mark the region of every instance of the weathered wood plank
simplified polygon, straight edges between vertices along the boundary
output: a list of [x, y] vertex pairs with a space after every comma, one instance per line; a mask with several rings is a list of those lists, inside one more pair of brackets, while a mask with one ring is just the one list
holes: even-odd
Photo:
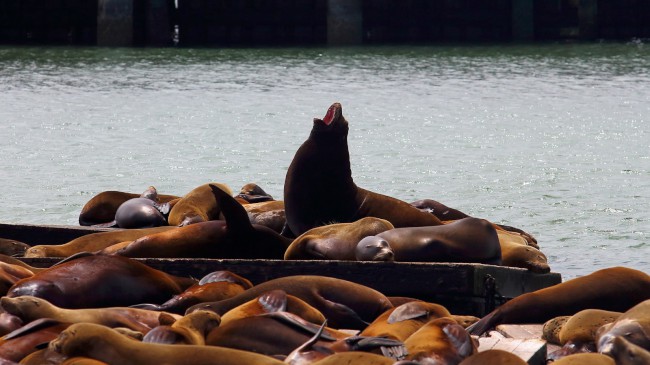
[[496, 331], [502, 334], [507, 338], [522, 339], [541, 339], [543, 326], [542, 324], [526, 324], [520, 325], [504, 324], [496, 327]]

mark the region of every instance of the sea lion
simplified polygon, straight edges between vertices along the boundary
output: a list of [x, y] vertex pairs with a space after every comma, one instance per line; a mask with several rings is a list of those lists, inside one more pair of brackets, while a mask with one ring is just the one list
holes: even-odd
[[270, 357], [249, 352], [212, 346], [186, 345], [172, 345], [149, 343], [134, 341], [114, 330], [104, 326], [87, 323], [80, 323], [72, 325], [49, 343], [50, 348], [69, 357], [82, 356], [93, 358], [110, 364], [133, 365], [156, 365], [160, 364], [181, 365], [190, 362], [194, 365], [242, 365], [246, 364], [267, 365], [284, 365], [281, 361]]
[[550, 266], [548, 265], [547, 258], [542, 252], [533, 246], [529, 246], [524, 238], [502, 231], [497, 231], [501, 248], [502, 264], [503, 266], [524, 268], [536, 273], [546, 273], [550, 272]]
[[228, 193], [215, 185], [209, 185], [226, 221], [216, 220], [195, 223], [166, 232], [145, 236], [116, 251], [115, 255], [130, 257], [186, 257], [256, 259], [281, 259], [291, 240], [266, 227], [251, 224], [244, 208]]
[[196, 311], [182, 317], [179, 319], [173, 318], [164, 312], [160, 314], [160, 325], [147, 332], [142, 341], [150, 343], [182, 344], [195, 345], [205, 345], [205, 340], [210, 331], [219, 326], [221, 322], [221, 317], [216, 313], [209, 311]]
[[550, 343], [561, 346], [559, 334], [563, 326], [572, 316], [558, 316], [547, 321], [543, 324], [542, 331], [542, 339]]
[[520, 357], [510, 352], [497, 349], [489, 349], [469, 356], [459, 363], [459, 365], [527, 365], [527, 362]]
[[240, 190], [239, 194], [234, 197], [243, 204], [250, 204], [270, 201], [274, 200], [272, 196], [264, 191], [260, 186], [254, 183], [248, 183], [243, 186]]
[[[61, 322], [70, 323], [77, 323], [84, 322], [101, 324], [110, 327], [125, 327], [139, 332], [146, 333], [160, 324], [159, 321], [160, 312], [126, 307], [93, 308], [73, 309], [68, 309], [57, 307], [44, 299], [31, 296], [21, 296], [12, 298], [8, 297], [4, 297], [0, 298], [0, 305], [7, 312], [17, 316], [26, 323], [43, 318], [50, 318]], [[166, 314], [176, 319], [182, 318], [182, 316], [169, 313]]]
[[137, 303], [162, 301], [182, 291], [197, 281], [193, 279], [173, 276], [152, 268], [138, 261], [123, 257], [115, 256], [89, 255], [79, 255], [40, 272], [29, 278], [20, 280], [9, 289], [7, 296], [12, 297], [27, 295], [42, 298], [57, 306], [70, 309], [81, 308], [129, 306]]
[[[398, 262], [468, 262], [500, 265], [501, 261], [501, 250], [499, 240], [496, 231], [488, 221], [476, 218], [465, 218], [449, 224], [434, 226], [393, 228], [376, 235], [376, 239], [385, 240], [394, 253], [394, 260]], [[371, 239], [364, 239], [363, 244], [360, 243], [357, 249], [357, 257], [365, 258], [375, 253], [374, 248], [369, 250], [370, 254], [362, 252]]]
[[40, 257], [65, 257], [82, 252], [93, 252], [101, 250], [120, 242], [129, 241], [133, 241], [141, 237], [151, 234], [172, 230], [178, 227], [163, 226], [159, 227], [136, 229], [122, 229], [106, 232], [101, 232], [93, 233], [79, 237], [61, 245], [39, 245], [31, 247], [26, 251], [25, 256], [29, 258]]
[[0, 238], [0, 254], [11, 256], [23, 256], [25, 251], [30, 247], [28, 244], [12, 239]]
[[49, 319], [41, 319], [26, 325], [0, 338], [0, 358], [18, 362], [28, 355], [38, 350], [37, 346], [47, 342], [57, 337], [59, 333], [68, 327], [69, 323], [63, 323]]
[[12, 286], [19, 280], [33, 276], [34, 272], [22, 266], [8, 263], [0, 261], [0, 295], [5, 295], [11, 286]]
[[23, 326], [23, 321], [18, 317], [12, 314], [8, 313], [1, 308], [0, 309], [0, 336], [4, 336], [4, 335], [13, 331]]
[[283, 228], [286, 223], [286, 218], [284, 206], [284, 201], [272, 200], [270, 201], [258, 202], [254, 203], [242, 204], [247, 213], [252, 224], [259, 224], [270, 228], [279, 233], [281, 233]]
[[109, 364], [95, 359], [84, 357], [72, 357], [62, 362], [61, 365], [111, 365]]
[[650, 298], [650, 276], [640, 271], [623, 267], [614, 267], [599, 270], [588, 275], [580, 277], [549, 287], [521, 295], [507, 302], [484, 317], [478, 322], [469, 328], [470, 334], [481, 335], [498, 324], [507, 323], [513, 324], [520, 323], [543, 323], [552, 318], [564, 315], [572, 315], [584, 309], [598, 309], [622, 312], [645, 300]]
[[645, 365], [650, 364], [650, 351], [627, 340], [622, 336], [617, 336], [612, 340], [612, 345], [607, 355], [611, 357], [615, 360], [616, 365]]
[[425, 324], [433, 319], [451, 316], [451, 313], [443, 306], [437, 304], [420, 301], [413, 301], [388, 310], [379, 316], [360, 333], [361, 336], [385, 337], [401, 341], [405, 341], [408, 337], [414, 333]]
[[562, 327], [559, 333], [559, 337], [560, 345], [564, 345], [568, 342], [595, 342], [598, 329], [602, 326], [606, 324], [612, 323], [618, 319], [623, 313], [596, 309], [586, 309], [576, 313], [567, 320]]
[[614, 338], [618, 336], [622, 336], [627, 340], [646, 349], [650, 349], [650, 300], [644, 300], [623, 313], [614, 322], [602, 326], [598, 331], [596, 338], [598, 351], [608, 355], [610, 354]]
[[194, 223], [220, 219], [220, 207], [210, 187], [211, 184], [216, 186], [231, 196], [233, 191], [225, 184], [219, 183], [209, 183], [198, 186], [185, 195], [174, 205], [169, 214], [168, 221], [170, 226], [186, 226]]
[[313, 228], [334, 222], [339, 223], [349, 223], [364, 217], [372, 216], [388, 220], [396, 227], [440, 225], [440, 220], [433, 215], [422, 211], [404, 201], [357, 187], [353, 180], [347, 143], [348, 123], [342, 114], [341, 104], [335, 102], [328, 110], [323, 119], [314, 118], [313, 125], [309, 138], [299, 147], [287, 171], [284, 187], [284, 197], [287, 225], [284, 235], [296, 237]]
[[[295, 239], [287, 249], [284, 255], [284, 260], [307, 260], [311, 259], [328, 260], [356, 260], [355, 254], [356, 248], [360, 240], [367, 236], [373, 236], [394, 228], [392, 224], [387, 220], [373, 217], [365, 217], [351, 223], [344, 223], [332, 224], [316, 227], [307, 231]], [[375, 261], [392, 261], [392, 255], [385, 255], [379, 258], [374, 254]]]
[[323, 359], [312, 364], [315, 365], [339, 365], [344, 364], [367, 365], [390, 365], [394, 364], [394, 360], [390, 358], [372, 353], [356, 351], [350, 351], [348, 352], [341, 352], [330, 355]]
[[138, 304], [131, 307], [160, 311], [167, 311], [175, 313], [184, 313], [188, 307], [204, 302], [218, 301], [230, 298], [242, 293], [253, 286], [249, 280], [228, 271], [215, 271], [204, 276], [198, 283], [191, 286], [180, 294], [174, 296], [170, 299], [162, 304]]
[[287, 295], [285, 291], [277, 289], [262, 294], [257, 298], [242, 304], [226, 312], [222, 317], [222, 323], [224, 324], [237, 319], [254, 316], [266, 313], [279, 312], [290, 312], [307, 321], [319, 325], [323, 323], [327, 320], [320, 311], [299, 298], [292, 295]]
[[[79, 216], [79, 224], [83, 226], [90, 226], [98, 224], [105, 224], [114, 221], [117, 209], [125, 202], [130, 199], [142, 197], [143, 194], [139, 194], [117, 191], [104, 191], [91, 198], [83, 207]], [[160, 203], [167, 203], [180, 197], [173, 195], [157, 194]]]
[[611, 357], [604, 355], [596, 353], [581, 353], [567, 356], [560, 359], [552, 362], [553, 365], [617, 365]]
[[299, 275], [278, 278], [259, 284], [235, 297], [217, 302], [202, 303], [189, 308], [188, 312], [200, 309], [212, 310], [222, 315], [228, 311], [265, 293], [276, 289], [280, 289], [291, 295], [298, 297], [317, 309], [328, 319], [330, 325], [335, 328], [358, 329], [363, 329], [379, 315], [392, 307], [391, 303], [382, 293], [365, 286], [345, 280], [330, 277], [311, 275]]
[[407, 338], [404, 343], [408, 351], [407, 360], [418, 361], [424, 363], [458, 364], [464, 359], [476, 353], [478, 345], [477, 341], [471, 337], [467, 331], [455, 321], [450, 318], [439, 318], [428, 322]]
[[[38, 346], [39, 350], [33, 352], [25, 357], [20, 361], [20, 365], [45, 365], [62, 364], [67, 358], [67, 357], [52, 351], [47, 348], [41, 348], [41, 346]], [[0, 365], [4, 365], [4, 363], [0, 362]]]

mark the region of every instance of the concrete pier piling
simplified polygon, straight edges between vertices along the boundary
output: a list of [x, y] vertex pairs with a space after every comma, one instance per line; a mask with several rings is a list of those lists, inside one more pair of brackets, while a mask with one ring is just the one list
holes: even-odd
[[114, 46], [171, 46], [175, 29], [179, 30], [178, 45], [188, 47], [328, 45], [332, 46], [374, 44], [431, 44], [449, 42], [494, 42], [568, 40], [624, 40], [650, 38], [650, 1], [644, 0], [345, 0], [0, 0], [0, 44], [60, 44]]

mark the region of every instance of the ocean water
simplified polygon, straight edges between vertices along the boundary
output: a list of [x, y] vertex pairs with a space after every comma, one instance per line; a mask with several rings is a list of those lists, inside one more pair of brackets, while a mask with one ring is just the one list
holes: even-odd
[[308, 137], [313, 117], [322, 117], [333, 102], [339, 101], [350, 124], [349, 143], [354, 181], [361, 187], [409, 201], [432, 198], [471, 215], [521, 228], [536, 237], [553, 270], [567, 279], [619, 264], [650, 273], [650, 43], [617, 43], [465, 46], [237, 49], [161, 49], [0, 47], [0, 180], [2, 184], [1, 223], [76, 224], [80, 210], [92, 196], [107, 189], [140, 193], [153, 184], [160, 193], [182, 195], [201, 184], [217, 180], [235, 189], [254, 181], [277, 199], [282, 199], [285, 173], [297, 148]]

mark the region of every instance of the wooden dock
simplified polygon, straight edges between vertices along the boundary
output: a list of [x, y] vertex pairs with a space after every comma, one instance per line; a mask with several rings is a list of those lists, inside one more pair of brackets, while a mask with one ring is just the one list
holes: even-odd
[[626, 40], [650, 37], [650, 2], [643, 0], [454, 0], [157, 0], [0, 0], [0, 44], [59, 44], [113, 46], [171, 46], [175, 44], [186, 47], [354, 45], [375, 44], [431, 44], [447, 42], [494, 42], [568, 40]]

